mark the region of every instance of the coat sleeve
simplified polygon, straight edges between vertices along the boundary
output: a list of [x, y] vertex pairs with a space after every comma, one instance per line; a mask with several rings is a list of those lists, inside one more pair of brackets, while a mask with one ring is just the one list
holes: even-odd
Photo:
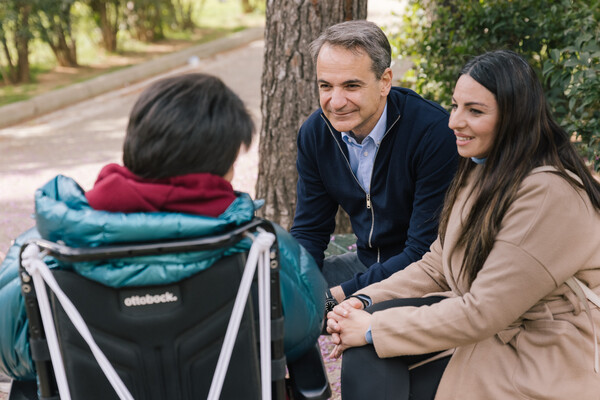
[[446, 191], [454, 176], [457, 166], [457, 154], [454, 136], [448, 126], [448, 118], [445, 117], [432, 124], [418, 147], [412, 163], [415, 191], [405, 247], [403, 251], [384, 262], [371, 265], [367, 271], [342, 284], [342, 288], [345, 294], [350, 294], [368, 285], [382, 280], [403, 269], [423, 256], [436, 237], [438, 225], [438, 217], [443, 204]]
[[335, 221], [338, 205], [327, 192], [321, 178], [316, 160], [317, 151], [310, 142], [310, 133], [304, 125], [298, 134], [297, 147], [297, 168], [298, 172], [297, 193], [297, 202], [293, 225], [289, 231], [307, 251], [311, 254], [318, 266], [322, 268], [325, 250], [329, 244], [330, 236], [335, 228]]
[[537, 174], [525, 180], [504, 219], [493, 248], [479, 273], [469, 289], [455, 297], [449, 298], [428, 307], [402, 307], [374, 313], [371, 320], [374, 345], [379, 356], [386, 357], [410, 354], [421, 354], [478, 342], [494, 335], [507, 327], [576, 272], [587, 267], [586, 263], [598, 249], [600, 232], [600, 218], [598, 213], [590, 204], [585, 193], [577, 193], [562, 177]]
[[288, 233], [280, 227], [276, 225], [277, 238], [280, 251], [280, 279], [284, 320], [284, 344], [286, 356], [289, 361], [293, 361], [299, 357], [315, 344], [321, 332], [324, 315], [324, 300], [326, 288], [326, 283], [319, 269], [310, 254]]
[[23, 298], [21, 294], [20, 281], [18, 273], [20, 247], [26, 240], [40, 236], [34, 228], [20, 236], [10, 248], [0, 268], [0, 371], [15, 380], [34, 380], [36, 375], [30, 352], [29, 342], [28, 323]]

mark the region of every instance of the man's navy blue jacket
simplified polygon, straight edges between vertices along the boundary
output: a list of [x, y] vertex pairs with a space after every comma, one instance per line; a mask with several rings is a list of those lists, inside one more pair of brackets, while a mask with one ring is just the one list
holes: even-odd
[[346, 296], [370, 284], [381, 280], [421, 258], [437, 235], [438, 218], [447, 188], [455, 173], [458, 159], [454, 135], [448, 127], [448, 113], [438, 104], [424, 99], [411, 90], [393, 86], [387, 98], [387, 122], [386, 131], [375, 158], [369, 196], [351, 170], [347, 146], [320, 109], [313, 113], [300, 128], [297, 140], [298, 151], [297, 166], [299, 175], [297, 189], [298, 200], [291, 234], [308, 250], [321, 268], [325, 251], [335, 227], [335, 216], [339, 205], [349, 214], [353, 230], [357, 238], [358, 257], [369, 269], [341, 285]]

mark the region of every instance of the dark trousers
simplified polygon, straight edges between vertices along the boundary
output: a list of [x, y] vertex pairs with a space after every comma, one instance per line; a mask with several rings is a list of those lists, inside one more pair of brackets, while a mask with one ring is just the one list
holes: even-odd
[[[406, 356], [390, 358], [379, 358], [372, 344], [366, 346], [350, 348], [343, 353], [341, 377], [342, 396], [344, 400], [358, 400], [371, 399], [384, 400], [388, 399], [401, 400], [429, 400], [434, 398], [442, 375], [450, 357], [445, 357], [410, 370], [407, 368], [411, 365], [434, 356], [436, 353], [414, 356]], [[376, 304], [366, 309], [370, 313], [394, 307], [428, 305], [441, 301], [444, 297], [428, 297], [430, 298], [407, 299], [396, 299]]]

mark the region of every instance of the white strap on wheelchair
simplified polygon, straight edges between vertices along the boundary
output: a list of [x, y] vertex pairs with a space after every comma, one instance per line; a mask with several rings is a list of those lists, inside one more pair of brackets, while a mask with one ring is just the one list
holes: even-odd
[[82, 317], [73, 304], [63, 292], [46, 264], [42, 260], [44, 255], [35, 244], [31, 244], [22, 252], [22, 265], [32, 277], [37, 296], [39, 307], [53, 367], [61, 400], [67, 400], [71, 399], [62, 357], [60, 350], [45, 283], [53, 291], [67, 315], [90, 348], [99, 365], [110, 383], [121, 400], [133, 400], [132, 396], [104, 354], [97, 345]]
[[256, 237], [249, 235], [253, 241], [248, 257], [235, 302], [213, 378], [207, 400], [218, 400], [220, 395], [234, 345], [236, 339], [255, 271], [258, 264], [259, 319], [260, 329], [261, 388], [262, 388], [262, 400], [271, 400], [271, 337], [270, 314], [270, 248], [276, 239], [272, 233], [260, 232]]

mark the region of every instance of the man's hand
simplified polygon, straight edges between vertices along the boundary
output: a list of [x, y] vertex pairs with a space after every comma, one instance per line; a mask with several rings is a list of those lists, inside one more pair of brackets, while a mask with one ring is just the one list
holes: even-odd
[[337, 301], [338, 303], [342, 303], [342, 302], [345, 298], [346, 297], [342, 288], [340, 287], [342, 286], [336, 286], [329, 289], [332, 295]]

